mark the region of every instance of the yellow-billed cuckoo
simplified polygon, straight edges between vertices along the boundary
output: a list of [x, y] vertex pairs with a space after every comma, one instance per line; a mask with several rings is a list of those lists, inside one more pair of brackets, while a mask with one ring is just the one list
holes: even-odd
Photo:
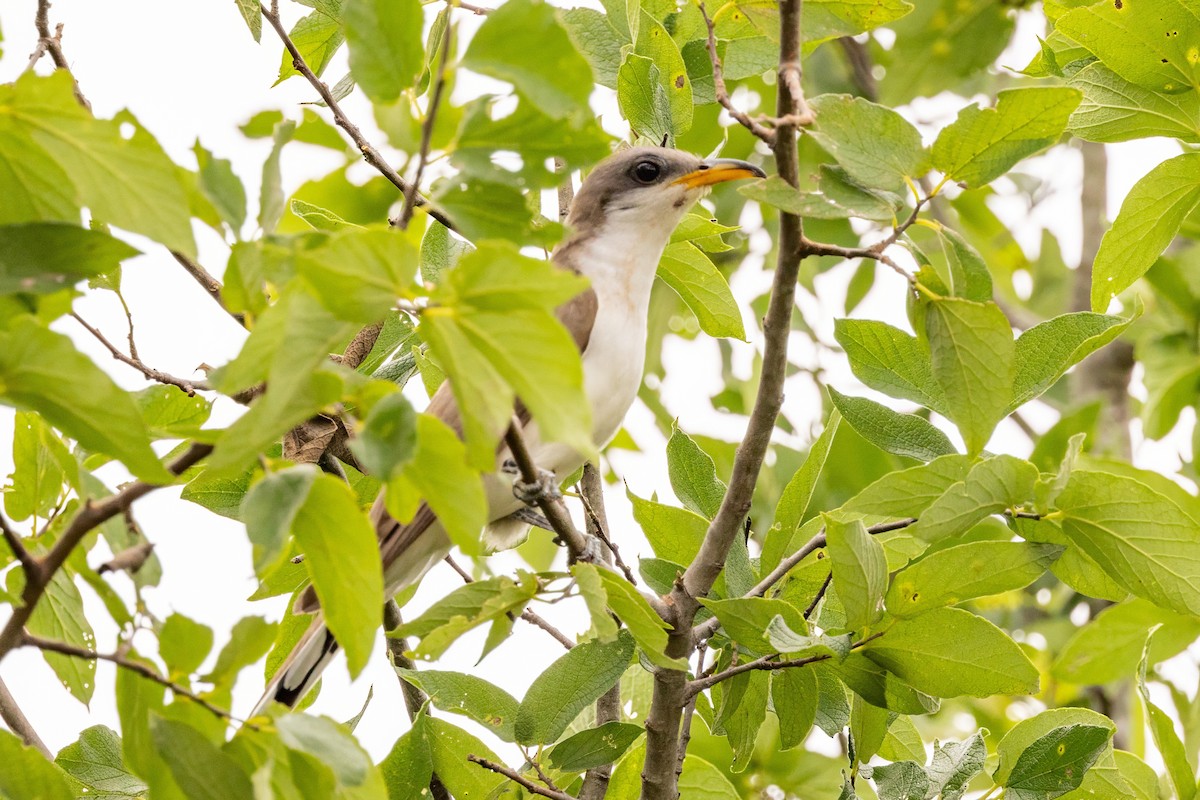
[[[715, 184], [740, 178], [765, 177], [761, 169], [746, 162], [728, 159], [705, 160], [684, 152], [662, 148], [642, 147], [623, 150], [598, 164], [587, 177], [573, 201], [567, 221], [570, 235], [550, 257], [556, 265], [588, 277], [591, 287], [557, 311], [581, 352], [585, 391], [592, 408], [594, 442], [600, 447], [615, 435], [636, 395], [642, 378], [651, 288], [660, 259], [673, 231], [690, 207]], [[432, 511], [423, 503], [410, 523], [399, 523], [388, 515], [381, 496], [370, 513], [379, 537], [388, 598], [416, 582], [451, 550], [452, 544]], [[292, 706], [303, 697], [335, 654], [338, 646], [319, 615], [273, 678], [252, 714], [260, 713], [272, 700]], [[502, 446], [497, 457], [497, 472], [483, 476], [491, 521], [484, 533], [485, 545], [493, 550], [511, 547], [522, 541], [530, 525], [515, 514], [527, 506], [514, 493], [511, 470], [502, 469], [510, 454]], [[523, 435], [536, 464], [561, 480], [582, 465], [585, 456], [564, 445], [538, 440], [536, 420], [526, 424]], [[443, 384], [426, 408], [461, 434], [461, 420], [449, 386]], [[311, 587], [296, 604], [296, 612], [311, 613], [320, 609]]]

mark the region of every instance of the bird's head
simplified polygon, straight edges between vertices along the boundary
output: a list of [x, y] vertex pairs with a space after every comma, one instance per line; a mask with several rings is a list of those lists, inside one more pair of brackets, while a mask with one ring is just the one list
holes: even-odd
[[574, 200], [567, 222], [577, 235], [589, 235], [602, 230], [626, 229], [639, 232], [637, 238], [648, 242], [660, 239], [664, 246], [672, 231], [695, 202], [710, 191], [715, 184], [737, 179], [766, 176], [760, 168], [744, 161], [729, 159], [703, 159], [687, 152], [657, 147], [637, 147], [617, 152], [594, 167], [583, 182]]

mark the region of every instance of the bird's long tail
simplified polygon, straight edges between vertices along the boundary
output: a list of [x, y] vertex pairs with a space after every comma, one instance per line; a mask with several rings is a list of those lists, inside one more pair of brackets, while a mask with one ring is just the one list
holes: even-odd
[[293, 648], [291, 653], [269, 682], [262, 696], [251, 713], [251, 717], [262, 714], [272, 702], [278, 702], [293, 708], [318, 681], [321, 674], [337, 653], [339, 645], [324, 623], [323, 614], [317, 613], [311, 625]]

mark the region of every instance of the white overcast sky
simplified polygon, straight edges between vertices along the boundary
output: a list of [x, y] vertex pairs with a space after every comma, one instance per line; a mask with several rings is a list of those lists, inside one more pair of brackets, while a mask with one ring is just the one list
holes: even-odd
[[[311, 88], [298, 77], [272, 89], [282, 50], [265, 23], [262, 46], [254, 43], [231, 2], [182, 2], [175, 0], [56, 0], [51, 23], [65, 22], [64, 48], [81, 85], [99, 117], [129, 108], [180, 164], [195, 166], [190, 149], [197, 138], [219, 157], [231, 159], [251, 198], [251, 217], [267, 143], [245, 139], [236, 127], [262, 108], [279, 108], [298, 117], [298, 103], [313, 99]], [[181, 613], [215, 628], [218, 649], [234, 621], [250, 613], [279, 618], [282, 602], [246, 603], [256, 583], [242, 526], [179, 500], [177, 491], [165, 489], [136, 504], [136, 515], [165, 565], [165, 580], [149, 596], [155, 614]], [[157, 245], [131, 237], [146, 254], [126, 263], [124, 287], [136, 321], [140, 354], [153, 367], [182, 376], [192, 375], [199, 363], [218, 365], [235, 355], [245, 335]], [[111, 687], [113, 668], [100, 664], [96, 698], [88, 709], [66, 694], [37, 653], [21, 650], [5, 659], [0, 672], [51, 749], [57, 751], [90, 724], [118, 727]], [[372, 684], [376, 696], [359, 729], [360, 738], [378, 759], [407, 727], [400, 694], [380, 644], [366, 672], [352, 685], [341, 663], [328, 670], [316, 711], [344, 720], [357, 712]], [[715, 342], [671, 340], [667, 343], [668, 364], [678, 367], [664, 388], [666, 403], [684, 430], [737, 439], [742, 422], [712, 410], [705, 397], [719, 390], [719, 360]], [[1022, 169], [1053, 180], [1055, 193], [1013, 231], [1031, 255], [1035, 254], [1043, 224], [1057, 233], [1069, 263], [1079, 256], [1079, 151], [1062, 147], [1025, 163]], [[519, 697], [539, 671], [562, 651], [547, 636], [518, 623], [519, 638], [502, 646], [480, 666], [483, 674]], [[641, 496], [671, 496], [660, 437], [647, 410], [635, 406], [627, 423], [646, 453], [615, 455], [614, 464]], [[1154, 165], [1179, 152], [1176, 143], [1163, 140], [1110, 146], [1110, 218], [1131, 185]], [[24, 70], [35, 41], [33, 0], [0, 0], [0, 21], [4, 35], [0, 82], [11, 81]], [[840, 267], [818, 280], [819, 300], [802, 293], [799, 307], [810, 325], [831, 342], [833, 318], [840, 312], [848, 268]], [[337, 166], [337, 156], [315, 147], [292, 143], [285, 151], [282, 174], [288, 192]], [[901, 282], [884, 269], [870, 297], [855, 313], [905, 326]], [[120, 342], [124, 321], [112, 295], [97, 293], [76, 303], [80, 314]], [[627, 560], [645, 548], [620, 488], [609, 491], [609, 515]], [[963, 103], [942, 97], [905, 111], [929, 140]], [[1189, 437], [1180, 436], [1167, 443], [1140, 443], [1135, 457], [1140, 465], [1174, 471]], [[802, 375], [790, 384], [785, 411], [801, 427], [820, 413], [817, 393]], [[137, 389], [143, 382], [70, 324], [55, 327], [70, 335], [124, 386]], [[998, 63], [1023, 66], [1037, 49], [1040, 19], [1026, 14], [1013, 46]], [[459, 584], [457, 577], [444, 566], [433, 571], [409, 609], [421, 608]], [[214, 233], [197, 225], [201, 262], [219, 276], [229, 251]], [[468, 636], [452, 649], [437, 667], [469, 671], [479, 653], [481, 636]], [[245, 671], [235, 697], [235, 713], [245, 713], [261, 691], [261, 669]], [[1026, 454], [1030, 445], [1011, 423], [1004, 423], [990, 445], [993, 451]], [[95, 599], [85, 590], [100, 649], [112, 649], [116, 630]], [[0, 480], [11, 472], [12, 411], [0, 407]], [[761, 276], [739, 276], [732, 286], [749, 324], [753, 320], [747, 304], [766, 287]], [[586, 620], [567, 605], [538, 608], [570, 634], [587, 629]], [[384, 144], [360, 95], [356, 93], [344, 105], [376, 144]], [[595, 99], [611, 132], [624, 133], [610, 91], [597, 88]], [[823, 366], [839, 388], [865, 394], [846, 368], [825, 356]], [[1028, 215], [1021, 200], [998, 201], [996, 211], [1015, 223]], [[493, 88], [493, 82], [460, 80], [456, 101]], [[238, 411], [225, 401], [215, 408], [213, 422], [228, 422]], [[760, 341], [733, 345], [743, 368]], [[346, 73], [344, 51], [325, 73], [333, 81]], [[1033, 409], [1029, 416], [1038, 428], [1051, 424], [1052, 412]], [[515, 568], [520, 562], [511, 555], [494, 558], [496, 570]], [[100, 473], [111, 485], [123, 478], [113, 467]], [[797, 359], [816, 357], [797, 337]], [[284, 1], [285, 11], [295, 20], [305, 9]], [[490, 741], [504, 755], [515, 754]]]

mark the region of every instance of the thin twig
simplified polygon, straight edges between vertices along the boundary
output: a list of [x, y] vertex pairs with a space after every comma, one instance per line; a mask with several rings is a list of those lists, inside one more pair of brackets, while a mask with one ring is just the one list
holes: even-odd
[[91, 105], [82, 92], [77, 81], [71, 71], [61, 44], [63, 24], [57, 24], [55, 34], [51, 35], [49, 25], [49, 14], [50, 4], [49, 0], [39, 0], [35, 20], [35, 26], [39, 36], [38, 46], [30, 57], [29, 68], [33, 67], [43, 54], [49, 53], [57, 69], [66, 70], [72, 77], [73, 91], [77, 101], [87, 110], [91, 112]]
[[222, 309], [241, 325], [245, 325], [244, 315], [229, 310], [224, 301], [222, 294], [222, 284], [200, 264], [183, 253], [171, 250], [171, 255]]
[[549, 789], [560, 792], [562, 791], [548, 775], [544, 771], [540, 763], [536, 757], [530, 755], [528, 751], [522, 748], [522, 751], [525, 756], [527, 762], [534, 770], [538, 776], [539, 780]]
[[[135, 355], [127, 355], [109, 341], [98, 329], [91, 325], [78, 314], [72, 311], [69, 315], [109, 351], [113, 358], [141, 372], [143, 376], [150, 380], [166, 385], [174, 386], [191, 396], [197, 391], [204, 391], [211, 389], [205, 381], [196, 381], [180, 378], [150, 367], [143, 362]], [[129, 338], [132, 345], [133, 338], [131, 333]]]
[[715, 99], [740, 124], [768, 145], [773, 145], [775, 138], [775, 132], [765, 127], [742, 111], [732, 102], [724, 79], [722, 63], [717, 51], [714, 23], [707, 13], [704, 2], [699, 2], [698, 7], [707, 28], [707, 37], [706, 46], [712, 63]]
[[[128, 485], [117, 493], [95, 503], [87, 501], [45, 556], [37, 560], [38, 568], [27, 575], [26, 585], [22, 593], [22, 603], [15, 607], [0, 633], [0, 662], [13, 649], [21, 644], [25, 626], [54, 576], [74, 550], [88, 533], [102, 523], [128, 509], [132, 503], [163, 485], [139, 481]], [[178, 476], [212, 452], [213, 446], [209, 444], [195, 443], [166, 468], [172, 475]]]
[[[519, 618], [541, 629], [550, 635], [568, 650], [575, 646], [576, 643], [544, 618], [527, 608], [520, 613]], [[450, 556], [446, 556], [444, 560], [462, 579], [467, 584], [473, 583], [474, 579]]]
[[803, 614], [804, 619], [809, 619], [816, 609], [821, 600], [824, 596], [832, 582], [832, 572], [830, 572], [818, 590], [810, 604], [806, 608]]
[[38, 734], [12, 695], [4, 681], [0, 678], [0, 717], [14, 734], [15, 734], [28, 746], [35, 747], [47, 760], [53, 760], [53, 755]]
[[602, 480], [596, 467], [590, 463], [585, 464], [579, 487], [579, 496], [591, 525], [592, 533], [605, 545], [612, 557], [614, 563], [622, 572], [628, 581], [636, 586], [638, 582], [633, 571], [622, 559], [618, 548], [609, 535], [605, 509], [603, 503], [603, 489]]
[[497, 773], [520, 785], [532, 793], [554, 800], [575, 800], [572, 796], [561, 791], [546, 788], [505, 766], [480, 757], [473, 754], [467, 754], [467, 760], [493, 772]]
[[458, 0], [444, 0], [451, 8], [459, 8], [479, 16], [484, 16], [490, 13], [493, 9], [482, 7]]
[[[293, 67], [313, 86], [333, 115], [335, 123], [342, 128], [366, 161], [403, 193], [408, 190], [409, 185], [369, 142], [358, 127], [347, 117], [329, 88], [311, 69], [284, 28], [278, 13], [277, 5], [273, 1], [271, 10], [261, 6], [262, 13], [276, 33], [293, 59]], [[435, 208], [431, 207], [423, 196], [416, 194], [414, 204], [425, 209], [435, 219], [451, 230], [455, 230], [452, 221]]]
[[404, 203], [397, 225], [402, 230], [406, 230], [412, 217], [419, 188], [428, 159], [436, 117], [445, 85], [446, 66], [451, 45], [453, 26], [447, 22], [442, 39], [442, 51], [433, 84], [431, 95], [423, 124], [416, 171], [412, 181], [404, 192]]
[[[684, 708], [675, 770], [676, 774], [676, 781], [680, 779], [691, 738], [691, 729], [699, 692], [689, 698]], [[707, 651], [707, 644], [702, 642], [697, 647], [697, 662], [696, 672], [698, 676], [702, 671]]]
[[176, 695], [185, 697], [203, 707], [218, 717], [243, 724], [255, 729], [253, 725], [237, 717], [186, 688], [162, 676], [150, 666], [144, 663], [128, 659], [118, 653], [103, 653], [54, 640], [46, 639], [26, 633], [21, 636], [19, 644], [23, 646], [30, 646], [45, 652], [52, 652], [80, 659], [110, 662], [121, 668], [139, 675], [169, 689]]
[[40, 574], [42, 567], [37, 558], [32, 555], [24, 545], [20, 537], [12, 528], [4, 517], [0, 514], [0, 533], [25, 573], [27, 579], [34, 575]]
[[[827, 545], [824, 528], [796, 551], [782, 560], [775, 568], [748, 592], [742, 598], [761, 597], [810, 554]], [[875, 535], [905, 528], [915, 523], [917, 518], [907, 518], [901, 520], [877, 524], [866, 529], [869, 534]], [[698, 642], [708, 639], [719, 627], [719, 621], [715, 616], [694, 627], [693, 634]]]
[[[774, 653], [732, 666], [724, 670], [688, 683], [687, 692], [693, 696], [721, 682], [750, 671], [768, 670], [773, 671], [803, 666], [831, 659], [832, 655], [824, 654], [793, 660], [780, 660], [780, 654]], [[883, 636], [885, 632], [876, 632], [851, 645], [851, 649], [857, 649]]]

